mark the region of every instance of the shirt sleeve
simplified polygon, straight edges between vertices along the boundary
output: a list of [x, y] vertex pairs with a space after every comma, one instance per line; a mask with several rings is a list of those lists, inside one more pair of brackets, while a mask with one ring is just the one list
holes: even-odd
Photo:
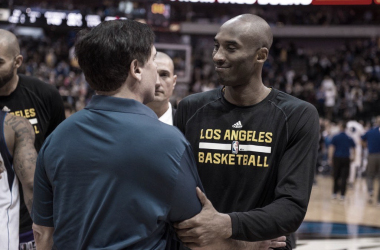
[[284, 153], [279, 160], [277, 180], [274, 197], [274, 201], [265, 207], [259, 208], [246, 212], [237, 212], [229, 214], [232, 221], [232, 238], [237, 240], [250, 241], [266, 240], [295, 232], [299, 227], [303, 220], [306, 213], [312, 187], [317, 157], [319, 130], [319, 119], [317, 111], [314, 107], [307, 105], [302, 114], [298, 120], [289, 121], [289, 128], [294, 128], [289, 139]]
[[193, 156], [191, 149], [189, 145], [187, 145], [182, 157], [180, 164], [179, 172], [177, 178], [177, 182], [176, 186], [173, 191], [172, 204], [170, 212], [168, 217], [170, 222], [174, 222], [181, 221], [188, 219], [198, 214], [201, 210], [202, 206], [197, 196], [196, 191], [196, 187], [199, 187], [204, 193], [203, 187], [198, 174], [196, 167], [196, 163]]
[[52, 186], [46, 173], [45, 167], [43, 161], [44, 163], [44, 148], [42, 148], [37, 159], [37, 162], [34, 179], [33, 202], [32, 211], [31, 216], [34, 223], [38, 225], [49, 227], [54, 227], [53, 218], [53, 193]]

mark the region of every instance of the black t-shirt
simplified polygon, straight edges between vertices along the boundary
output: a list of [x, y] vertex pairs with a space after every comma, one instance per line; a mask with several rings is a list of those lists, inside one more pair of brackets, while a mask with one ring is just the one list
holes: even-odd
[[314, 106], [275, 89], [262, 101], [256, 105], [244, 107], [236, 106], [226, 101], [223, 95], [223, 90], [218, 89], [207, 92], [193, 95], [184, 98], [179, 104], [175, 118], [175, 124], [185, 135], [192, 146], [197, 163], [199, 175], [204, 186], [206, 194], [217, 210], [223, 213], [230, 213], [233, 233], [232, 238], [237, 240], [252, 241], [271, 239], [294, 232], [300, 225], [305, 215], [312, 186], [318, 146], [319, 120], [318, 114]]
[[[10, 110], [9, 113], [17, 116], [21, 116], [28, 119], [32, 125], [36, 134], [35, 141], [36, 150], [39, 151], [44, 141], [47, 137], [65, 118], [64, 108], [62, 99], [57, 89], [53, 86], [45, 83], [35, 78], [19, 74], [19, 83], [14, 91], [8, 96], [0, 96], [0, 107], [6, 106]], [[32, 223], [28, 212], [23, 200], [22, 189], [20, 188], [21, 195], [20, 212], [20, 233], [30, 231]]]

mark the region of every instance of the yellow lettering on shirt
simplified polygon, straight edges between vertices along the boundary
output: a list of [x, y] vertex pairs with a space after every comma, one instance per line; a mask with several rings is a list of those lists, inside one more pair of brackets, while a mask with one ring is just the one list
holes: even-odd
[[212, 163], [212, 154], [211, 153], [207, 153], [206, 156], [205, 163]]
[[220, 129], [214, 129], [216, 130], [210, 129], [206, 129], [205, 133], [203, 129], [201, 129], [200, 134], [200, 139], [207, 139], [220, 140], [221, 136], [220, 137], [221, 131]]
[[215, 153], [214, 156], [214, 162], [212, 163], [216, 164], [220, 164], [220, 157], [221, 157], [220, 153]]
[[256, 136], [256, 131], [254, 131], [253, 130], [252, 141], [257, 142], [257, 139], [255, 138]]
[[255, 156], [253, 155], [251, 155], [248, 162], [248, 166], [249, 165], [253, 164], [251, 165], [254, 166], [256, 165]]
[[200, 138], [200, 139], [204, 139], [203, 133], [203, 129], [201, 129]]
[[221, 131], [220, 129], [215, 129], [214, 132], [214, 140], [220, 140], [221, 136], [220, 137]]
[[237, 141], [238, 139], [239, 133], [240, 132], [236, 130], [232, 130], [231, 135], [231, 140], [233, 141]]
[[231, 140], [230, 137], [230, 131], [228, 128], [225, 132], [223, 140], [227, 140], [230, 141]]
[[35, 134], [39, 134], [40, 132], [38, 129], [37, 125], [33, 125], [35, 133]]
[[258, 142], [264, 142], [264, 140], [265, 132], [260, 132], [259, 134], [259, 138]]
[[272, 136], [273, 134], [271, 132], [267, 132], [266, 134], [266, 138], [265, 142], [268, 143], [272, 143]]
[[260, 156], [258, 156], [257, 159], [257, 165], [258, 167], [262, 167], [263, 165], [264, 164], [260, 163]]
[[269, 167], [269, 165], [267, 163], [267, 156], [265, 156], [264, 159], [264, 167]]
[[199, 163], [203, 163], [204, 161], [204, 152], [199, 152], [198, 155], [198, 161]]
[[227, 160], [228, 154], [222, 154], [221, 160], [221, 164], [226, 164], [227, 165], [228, 164]]
[[246, 136], [247, 132], [245, 130], [241, 130], [239, 134], [239, 141], [246, 141]]
[[229, 154], [229, 165], [235, 165], [235, 155], [233, 154]]
[[33, 108], [31, 108], [30, 110], [29, 108], [30, 114], [31, 117], [35, 117], [36, 115], [35, 109]]
[[231, 165], [231, 166], [235, 165], [246, 166], [261, 167], [265, 167], [265, 168], [269, 167], [268, 162], [268, 157], [266, 156], [255, 155], [231, 154], [230, 153], [226, 154], [221, 153], [203, 152], [199, 152], [198, 155], [198, 162], [201, 163], [217, 165]]
[[10, 114], [17, 116], [28, 118], [31, 118], [36, 116], [35, 109], [33, 108], [29, 109], [19, 110], [18, 111], [10, 112]]

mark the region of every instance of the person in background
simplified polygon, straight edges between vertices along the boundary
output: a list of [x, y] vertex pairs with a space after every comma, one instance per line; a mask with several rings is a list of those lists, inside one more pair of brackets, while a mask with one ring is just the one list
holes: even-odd
[[361, 137], [365, 132], [363, 125], [359, 123], [360, 122], [353, 120], [351, 120], [347, 122], [347, 127], [346, 131], [347, 135], [353, 139], [355, 143], [356, 146], [355, 151], [355, 161], [351, 162], [350, 165], [350, 171], [348, 181], [348, 186], [352, 189], [357, 175], [357, 173], [359, 173], [362, 168], [362, 146]]
[[73, 106], [69, 103], [68, 102], [64, 102], [65, 118], [71, 117], [70, 116], [74, 113], [75, 113]]
[[[338, 125], [340, 132], [333, 137], [330, 143], [328, 151], [328, 155], [329, 163], [333, 168], [334, 185], [333, 186], [333, 199], [336, 199], [339, 191], [341, 195], [340, 200], [344, 201], [346, 190], [347, 184], [347, 180], [349, 175], [350, 169], [350, 162], [355, 162], [355, 149], [356, 145], [353, 139], [347, 135], [346, 130], [346, 121], [339, 121]], [[349, 152], [351, 148], [353, 152]]]
[[[374, 202], [373, 200], [374, 190], [374, 180], [376, 175], [380, 174], [380, 116], [377, 116], [373, 127], [365, 133], [362, 137], [363, 142], [363, 146], [368, 148], [368, 161], [366, 171], [367, 185], [369, 198], [367, 199], [370, 204]], [[380, 185], [379, 187], [379, 193], [377, 199], [377, 204], [380, 205]]]
[[155, 60], [157, 67], [158, 80], [156, 83], [155, 96], [153, 101], [147, 104], [156, 114], [158, 116], [159, 120], [169, 125], [173, 125], [173, 120], [175, 112], [170, 102], [170, 97], [172, 96], [174, 88], [176, 84], [177, 77], [174, 73], [174, 65], [172, 59], [166, 54], [162, 52], [158, 52]]

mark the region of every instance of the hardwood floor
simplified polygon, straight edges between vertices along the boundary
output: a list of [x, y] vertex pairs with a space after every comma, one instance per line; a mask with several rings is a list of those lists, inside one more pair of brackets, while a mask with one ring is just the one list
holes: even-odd
[[[332, 189], [333, 181], [331, 177], [327, 176], [317, 176], [317, 184], [313, 188], [305, 221], [331, 222], [342, 223], [360, 225], [380, 227], [380, 207], [375, 203], [369, 205], [368, 200], [367, 187], [365, 179], [357, 179], [352, 189], [347, 188], [346, 196], [344, 201], [340, 201], [338, 195], [338, 199], [332, 199]], [[377, 194], [378, 182], [375, 182], [375, 198]]]
[[[375, 203], [369, 204], [368, 201], [367, 187], [365, 179], [357, 179], [354, 186], [347, 190], [346, 196], [344, 201], [337, 199], [332, 199], [332, 189], [333, 181], [330, 176], [317, 176], [317, 184], [313, 188], [307, 213], [304, 222], [296, 233], [297, 237], [297, 250], [356, 250], [363, 249], [380, 250], [380, 207]], [[375, 197], [377, 197], [378, 181], [375, 182]]]

